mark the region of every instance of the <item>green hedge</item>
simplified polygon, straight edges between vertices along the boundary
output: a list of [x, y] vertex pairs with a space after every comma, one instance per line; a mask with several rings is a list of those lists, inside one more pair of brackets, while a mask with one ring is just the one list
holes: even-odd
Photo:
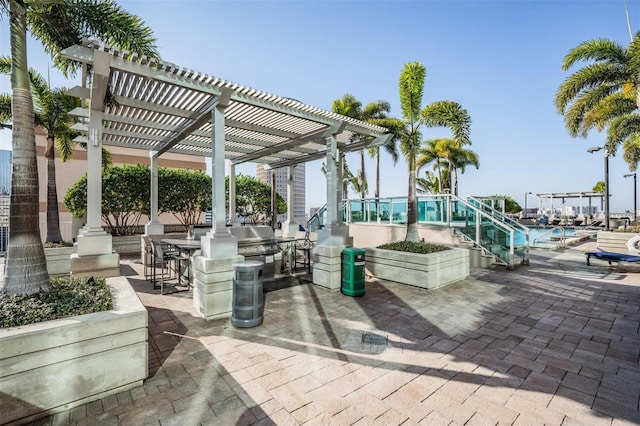
[[396, 242], [384, 244], [377, 247], [377, 248], [397, 251], [414, 253], [425, 254], [449, 250], [450, 248], [445, 246], [421, 242], [414, 242], [402, 241], [400, 242]]

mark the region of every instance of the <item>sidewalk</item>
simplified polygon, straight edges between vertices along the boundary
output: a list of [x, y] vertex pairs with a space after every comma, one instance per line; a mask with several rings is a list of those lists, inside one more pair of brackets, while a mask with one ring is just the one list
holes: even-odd
[[365, 297], [353, 298], [323, 290], [303, 280], [267, 293], [263, 325], [247, 329], [234, 328], [228, 319], [208, 322], [196, 317], [190, 293], [160, 296], [143, 278], [141, 265], [125, 259], [122, 270], [129, 278], [149, 312], [149, 377], [143, 386], [40, 420], [34, 424], [123, 425], [275, 425], [417, 425], [611, 425], [640, 424], [639, 400], [640, 396], [640, 269], [610, 266], [594, 259], [591, 267], [586, 266], [583, 252], [592, 248], [591, 242], [562, 251], [533, 251], [531, 264], [508, 271], [503, 269], [473, 270], [469, 279], [432, 292], [386, 282], [367, 281]]

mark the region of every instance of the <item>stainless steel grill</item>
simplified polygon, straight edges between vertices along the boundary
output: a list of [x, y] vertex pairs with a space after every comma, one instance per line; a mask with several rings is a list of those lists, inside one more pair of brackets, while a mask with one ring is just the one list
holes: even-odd
[[277, 243], [272, 229], [267, 226], [244, 226], [242, 227], [235, 227], [229, 228], [231, 233], [238, 238], [238, 254], [243, 255], [248, 260], [257, 260], [264, 263], [263, 270], [263, 278], [274, 278], [274, 255], [280, 250]]

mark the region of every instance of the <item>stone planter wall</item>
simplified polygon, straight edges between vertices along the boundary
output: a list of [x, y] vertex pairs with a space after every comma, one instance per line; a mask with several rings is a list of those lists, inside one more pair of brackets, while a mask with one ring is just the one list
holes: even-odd
[[597, 234], [597, 249], [603, 251], [607, 251], [625, 254], [629, 252], [627, 245], [628, 240], [639, 234], [631, 233], [605, 231], [599, 231]]
[[116, 236], [112, 237], [112, 244], [113, 250], [117, 253], [121, 255], [126, 254], [139, 254], [141, 249], [140, 243], [141, 237], [140, 235], [131, 235], [129, 236]]
[[445, 251], [428, 254], [418, 254], [373, 248], [366, 248], [366, 262], [365, 271], [368, 275], [378, 278], [427, 289], [434, 289], [467, 278], [470, 273], [469, 249], [455, 248]]
[[141, 385], [148, 374], [147, 338], [148, 334], [147, 312], [125, 277], [107, 279], [114, 292], [114, 310], [0, 330], [0, 416], [1, 424], [15, 422], [21, 424]]
[[75, 247], [58, 247], [54, 248], [44, 248], [46, 260], [47, 269], [50, 276], [55, 276], [70, 275], [70, 260], [71, 256], [75, 251]]

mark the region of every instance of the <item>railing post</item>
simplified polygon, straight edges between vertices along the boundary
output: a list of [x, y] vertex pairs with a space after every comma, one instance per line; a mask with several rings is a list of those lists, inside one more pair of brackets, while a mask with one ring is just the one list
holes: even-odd
[[515, 233], [514, 229], [510, 229], [510, 242], [509, 259], [509, 263], [508, 268], [510, 269], [514, 269], [515, 249]]
[[482, 220], [480, 211], [479, 210], [475, 210], [476, 220], [476, 244], [481, 247], [481, 220]]

